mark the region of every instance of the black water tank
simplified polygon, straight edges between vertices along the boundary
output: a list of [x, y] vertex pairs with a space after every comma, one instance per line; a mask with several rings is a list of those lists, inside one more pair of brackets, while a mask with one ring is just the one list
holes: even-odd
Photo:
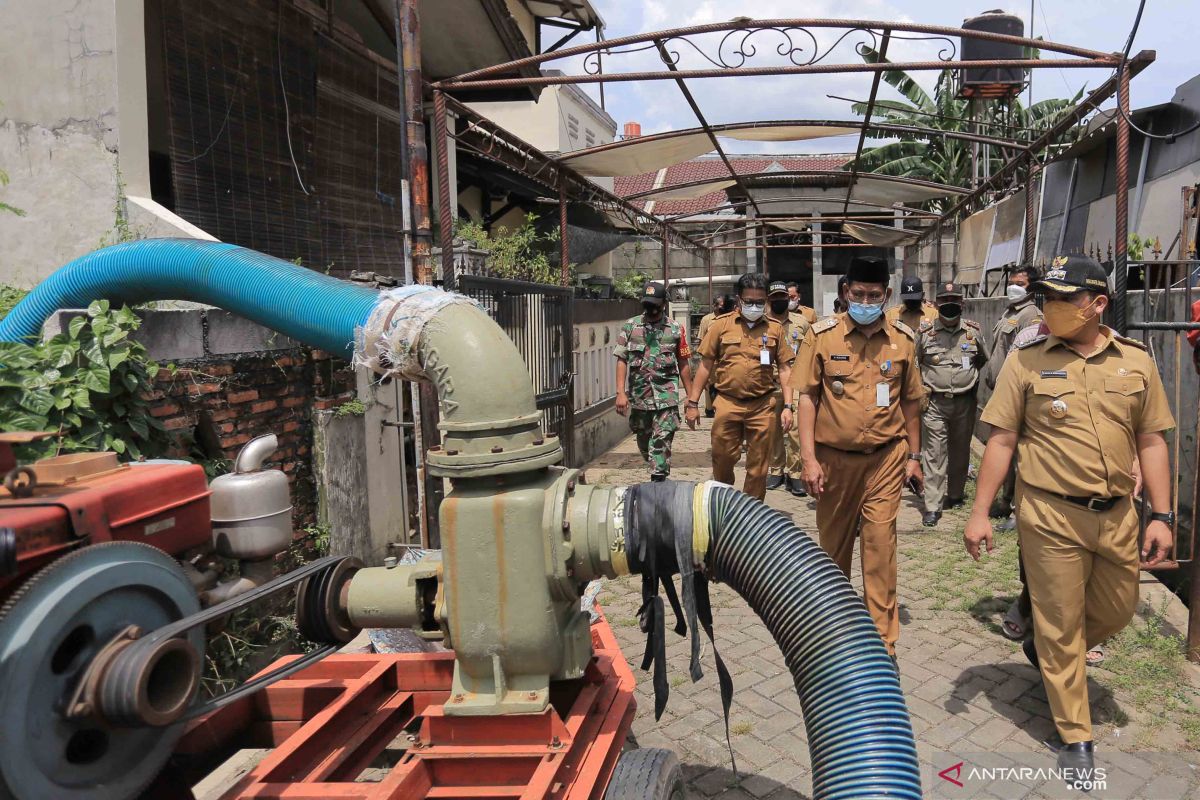
[[[1024, 85], [1024, 70], [1014, 67], [964, 69], [960, 89], [960, 96], [968, 98], [987, 99], [1011, 98], [1019, 94]], [[961, 37], [961, 59], [965, 61], [1022, 59], [1026, 57], [1021, 45], [1005, 42], [999, 42], [968, 37]], [[966, 30], [1021, 37], [1025, 34], [1022, 18], [995, 9], [966, 20], [961, 27]]]

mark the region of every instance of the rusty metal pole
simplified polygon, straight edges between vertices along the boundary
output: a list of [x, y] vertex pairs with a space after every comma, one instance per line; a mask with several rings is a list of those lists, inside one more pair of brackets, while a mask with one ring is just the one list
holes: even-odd
[[1025, 214], [1025, 235], [1023, 243], [1022, 264], [1031, 265], [1035, 259], [1037, 230], [1035, 181], [1040, 171], [1034, 157], [1031, 153], [1027, 158], [1025, 189], [1026, 193]]
[[1128, 210], [1129, 148], [1130, 132], [1128, 120], [1130, 99], [1129, 88], [1129, 73], [1124, 64], [1119, 72], [1118, 105], [1121, 113], [1117, 114], [1115, 225], [1115, 275], [1112, 325], [1122, 335], [1127, 332], [1127, 324]]
[[449, 290], [454, 288], [455, 282], [453, 257], [454, 237], [454, 208], [449, 176], [449, 148], [451, 144], [448, 137], [446, 98], [442, 91], [434, 89], [433, 96], [434, 106], [433, 135], [436, 159], [436, 175], [438, 191], [439, 244], [441, 251], [442, 275], [445, 287]]
[[559, 182], [559, 231], [560, 261], [561, 283], [564, 287], [569, 285], [569, 256], [567, 210], [567, 195], [565, 182]]
[[[1196, 509], [1200, 504], [1200, 475], [1194, 480], [1193, 503], [1193, 524], [1191, 533], [1192, 543], [1190, 555], [1189, 587], [1189, 613], [1186, 646], [1186, 655], [1189, 661], [1200, 664], [1200, 555], [1196, 552], [1200, 544], [1200, 537], [1195, 529]], [[1176, 550], [1178, 553], [1178, 542], [1176, 542]], [[1200, 444], [1198, 444], [1198, 453], [1200, 453]]]
[[711, 248], [705, 247], [705, 259], [707, 279], [708, 289], [708, 298], [710, 309], [714, 303], [713, 280], [713, 258]]
[[942, 225], [940, 219], [935, 227], [935, 236], [936, 240], [935, 249], [935, 285], [939, 286], [943, 283], [942, 244]]
[[669, 288], [669, 262], [670, 254], [669, 231], [664, 228], [662, 242], [662, 269], [664, 290]]
[[[406, 270], [408, 281], [426, 284], [432, 283], [429, 262], [432, 239], [430, 225], [428, 156], [425, 137], [418, 0], [395, 0], [394, 8], [397, 44], [400, 111], [403, 120], [401, 135], [408, 190], [403, 200], [408, 209], [405, 219], [405, 238], [411, 236], [411, 254]], [[410, 388], [414, 430], [414, 446], [417, 468], [418, 521], [421, 543], [425, 548], [439, 548], [438, 510], [442, 489], [442, 480], [429, 475], [425, 466], [428, 448], [439, 444], [437, 396], [431, 382], [411, 382]]]

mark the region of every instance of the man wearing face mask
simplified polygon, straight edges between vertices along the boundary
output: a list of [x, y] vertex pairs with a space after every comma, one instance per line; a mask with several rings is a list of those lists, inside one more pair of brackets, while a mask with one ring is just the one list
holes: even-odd
[[[780, 423], [773, 441], [769, 476], [766, 483], [767, 490], [779, 488], [785, 485], [794, 496], [807, 496], [802, 481], [801, 461], [799, 453], [799, 443], [794, 425], [786, 432]], [[788, 297], [786, 285], [780, 281], [774, 281], [769, 285], [768, 302], [768, 317], [781, 325], [786, 340], [793, 353], [798, 353], [801, 346], [808, 338], [811, 326], [804, 316], [791, 309], [792, 303]], [[781, 415], [785, 404], [783, 383], [778, 384], [779, 395], [776, 402], [777, 414]], [[792, 404], [789, 396], [787, 405]], [[789, 388], [787, 394], [792, 394]]]
[[679, 425], [680, 382], [685, 393], [691, 391], [691, 373], [688, 361], [691, 355], [685, 331], [679, 324], [665, 315], [666, 290], [661, 283], [648, 283], [645, 288], [642, 299], [644, 314], [624, 322], [613, 351], [617, 360], [615, 380], [617, 388], [616, 409], [620, 415], [629, 415], [630, 430], [635, 433], [639, 449], [644, 460], [651, 464], [651, 481], [664, 481], [670, 472], [673, 437]]
[[1093, 259], [1082, 255], [1059, 256], [1036, 286], [1045, 293], [1044, 324], [1048, 331], [1017, 348], [1003, 367], [982, 419], [992, 427], [978, 478], [975, 502], [963, 539], [969, 554], [978, 561], [981, 544], [993, 550], [992, 528], [987, 514], [1015, 452], [1018, 460], [1017, 527], [1033, 613], [1034, 637], [1023, 644], [1025, 655], [1040, 671], [1062, 745], [1058, 758], [1060, 768], [1087, 769], [1094, 765], [1085, 665], [1086, 651], [1124, 628], [1137, 606], [1139, 571], [1139, 513], [1133, 502], [1135, 457], [1140, 463], [1144, 491], [1151, 508], [1140, 553], [1143, 568], [1161, 562], [1174, 541], [1170, 469], [1164, 433], [1175, 426], [1154, 360], [1141, 343], [1117, 334], [1099, 322], [1109, 300], [1105, 270]]
[[767, 285], [763, 274], [749, 273], [741, 276], [737, 283], [739, 311], [715, 319], [698, 349], [702, 360], [688, 395], [685, 414], [688, 425], [695, 431], [699, 417], [699, 397], [711, 377], [717, 389], [716, 412], [711, 431], [713, 471], [715, 480], [729, 484], [734, 481], [734, 466], [740, 458], [742, 443], [746, 443], [746, 477], [742, 491], [760, 500], [764, 499], [774, 428], [779, 423], [786, 431], [792, 424], [792, 409], [789, 402], [777, 416], [775, 408], [780, 383], [787, 386], [794, 354], [779, 323], [766, 317]]
[[[697, 341], [703, 341], [708, 329], [716, 318], [731, 310], [726, 306], [725, 295], [717, 295], [712, 301], [712, 311], [702, 317], [699, 326]], [[704, 393], [705, 416], [711, 418], [715, 415], [714, 408], [715, 392], [710, 385]]]
[[918, 360], [922, 381], [928, 391], [929, 402], [922, 416], [922, 454], [925, 479], [923, 526], [936, 527], [943, 510], [963, 505], [971, 441], [976, 419], [976, 396], [980, 370], [987, 360], [978, 324], [962, 318], [963, 291], [956, 284], [946, 283], [939, 287], [936, 297], [939, 316], [934, 322], [922, 322], [917, 339]]
[[903, 322], [913, 331], [918, 331], [923, 322], [932, 322], [938, 318], [937, 308], [924, 301], [924, 288], [920, 278], [913, 276], [904, 276], [901, 282], [900, 295], [901, 304], [888, 309], [885, 318], [889, 321], [899, 320]]
[[[1008, 306], [993, 328], [988, 364], [984, 374], [984, 380], [989, 390], [994, 389], [998, 375], [1013, 346], [1015, 338], [1019, 332], [1030, 326], [1039, 324], [1042, 320], [1041, 312], [1035, 303], [1035, 296], [1031, 289], [1032, 284], [1037, 281], [1039, 276], [1037, 268], [1032, 266], [1019, 266], [1010, 272], [1007, 288]], [[1016, 481], [1015, 464], [1006, 479], [990, 511], [992, 518], [1007, 518], [1011, 513]]]
[[799, 313], [810, 325], [816, 322], [818, 317], [814, 309], [804, 305], [800, 301], [799, 286], [795, 281], [785, 283], [788, 296], [788, 311]]
[[917, 365], [913, 331], [902, 322], [884, 320], [883, 309], [890, 296], [887, 262], [877, 258], [855, 257], [850, 264], [845, 298], [849, 304], [848, 313], [826, 318], [813, 325], [811, 343], [802, 347], [791, 385], [799, 393], [798, 408], [803, 474], [809, 493], [815, 497], [820, 544], [849, 578], [856, 532], [861, 537], [860, 552], [866, 605], [893, 661], [899, 629], [896, 587], [896, 522], [905, 481], [919, 489], [923, 481], [920, 459], [920, 405], [924, 394]]

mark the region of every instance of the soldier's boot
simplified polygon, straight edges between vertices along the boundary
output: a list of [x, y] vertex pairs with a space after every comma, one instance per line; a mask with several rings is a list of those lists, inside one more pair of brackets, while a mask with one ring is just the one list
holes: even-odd
[[766, 480], [766, 489], [769, 490], [777, 489], [783, 486], [785, 480], [783, 474], [770, 474]]

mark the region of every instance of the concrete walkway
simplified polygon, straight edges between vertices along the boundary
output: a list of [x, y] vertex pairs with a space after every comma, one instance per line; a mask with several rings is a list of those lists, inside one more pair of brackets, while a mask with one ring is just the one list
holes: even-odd
[[[900, 516], [899, 579], [902, 631], [898, 649], [902, 678], [924, 768], [923, 783], [927, 797], [1057, 798], [1086, 796], [1039, 774], [979, 773], [981, 767], [1053, 768], [1054, 756], [1043, 740], [1054, 732], [1040, 678], [1014, 644], [1000, 634], [999, 621], [1018, 588], [1014, 533], [998, 534], [999, 550], [981, 565], [973, 564], [960, 543], [965, 511], [949, 512], [936, 530], [922, 529], [918, 510], [907, 498]], [[732, 741], [742, 779], [736, 782], [730, 767], [711, 652], [705, 651], [705, 679], [693, 686], [687, 676], [688, 645], [668, 630], [671, 697], [662, 720], [654, 722], [650, 677], [638, 669], [645, 639], [636, 626], [639, 582], [630, 578], [606, 586], [599, 599], [639, 680], [634, 734], [641, 747], [670, 747], [680, 756], [692, 796], [723, 799], [810, 797], [811, 777], [801, 709], [778, 648], [760, 621], [729, 587], [714, 586], [713, 601], [718, 646], [733, 675]], [[1200, 669], [1181, 660], [1177, 636], [1186, 629], [1186, 609], [1151, 577], [1145, 577], [1138, 620], [1110, 646], [1106, 664], [1090, 670], [1089, 685], [1100, 765], [1107, 768], [1107, 787], [1089, 795], [1104, 798], [1200, 798], [1200, 690]], [[588, 466], [588, 482], [626, 484], [648, 479], [632, 438]], [[673, 477], [682, 480], [710, 479], [708, 419], [699, 430], [676, 435]], [[813, 503], [779, 490], [768, 492], [767, 503], [791, 516], [800, 528], [815, 532]], [[961, 763], [960, 787], [936, 774]], [[854, 584], [861, 586], [856, 555]]]

